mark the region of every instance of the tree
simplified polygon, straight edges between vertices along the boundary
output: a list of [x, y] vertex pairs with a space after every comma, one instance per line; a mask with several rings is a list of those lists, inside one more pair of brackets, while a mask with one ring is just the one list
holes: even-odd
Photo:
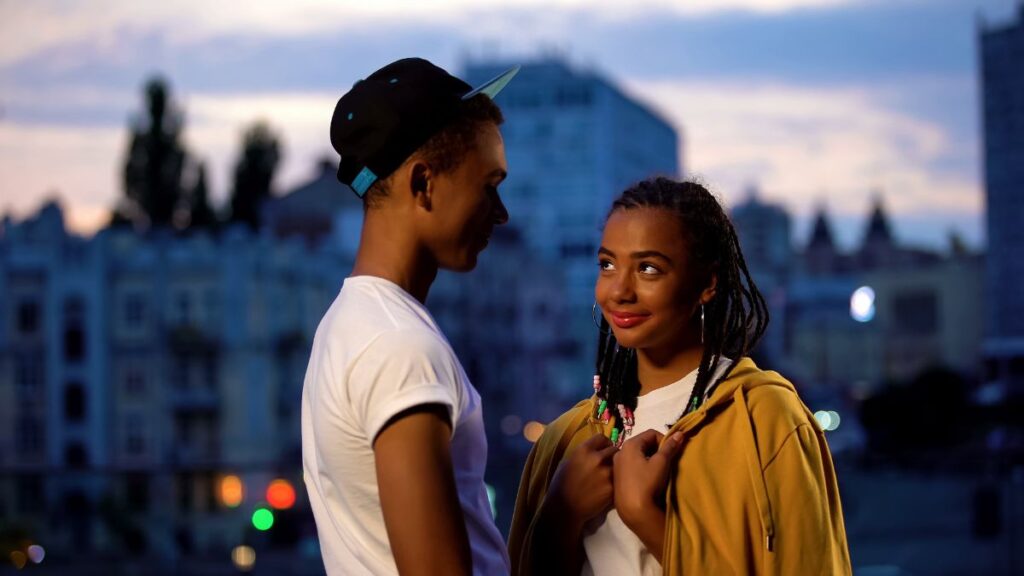
[[204, 163], [200, 163], [196, 168], [196, 175], [195, 182], [191, 189], [188, 197], [189, 211], [189, 227], [193, 229], [215, 229], [219, 223], [216, 215], [209, 202], [208, 191], [206, 181], [206, 171]]
[[167, 82], [160, 78], [153, 78], [147, 82], [145, 89], [146, 113], [145, 118], [136, 118], [131, 129], [131, 142], [123, 173], [125, 196], [117, 209], [112, 222], [131, 221], [142, 226], [169, 226], [182, 198], [182, 175], [187, 155], [179, 140], [183, 126], [183, 116], [173, 104]]
[[231, 221], [244, 223], [254, 230], [260, 226], [260, 214], [262, 203], [271, 196], [271, 183], [280, 158], [278, 139], [264, 122], [258, 122], [247, 130], [243, 136], [243, 151], [236, 165], [234, 176], [234, 186], [230, 202], [231, 208]]

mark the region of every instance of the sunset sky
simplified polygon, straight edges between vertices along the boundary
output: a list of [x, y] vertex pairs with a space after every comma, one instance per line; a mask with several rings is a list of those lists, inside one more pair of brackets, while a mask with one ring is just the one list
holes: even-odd
[[1015, 0], [535, 0], [359, 1], [297, 0], [240, 4], [192, 0], [160, 2], [0, 0], [0, 210], [23, 218], [52, 196], [62, 200], [70, 228], [86, 235], [97, 229], [121, 194], [119, 174], [127, 145], [129, 119], [142, 110], [141, 86], [155, 72], [167, 77], [186, 117], [185, 144], [191, 156], [207, 163], [215, 205], [226, 199], [243, 128], [263, 118], [282, 139], [284, 155], [274, 188], [280, 193], [310, 177], [316, 158], [331, 152], [326, 130], [335, 101], [354, 81], [391, 60], [415, 54], [457, 73], [467, 61], [494, 58], [525, 61], [556, 52], [583, 69], [595, 70], [669, 119], [682, 135], [681, 160], [688, 174], [701, 176], [730, 205], [743, 200], [750, 185], [757, 185], [763, 198], [783, 203], [797, 217], [796, 242], [802, 242], [815, 207], [828, 207], [844, 246], [857, 242], [872, 198], [880, 194], [893, 217], [899, 239], [944, 248], [949, 230], [956, 230], [975, 248], [984, 243], [976, 36], [978, 27], [1010, 23], [1019, 7]]

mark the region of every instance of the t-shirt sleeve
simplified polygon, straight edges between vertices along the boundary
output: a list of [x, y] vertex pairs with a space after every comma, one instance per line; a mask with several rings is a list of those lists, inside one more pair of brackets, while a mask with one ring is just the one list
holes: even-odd
[[459, 385], [459, 372], [452, 354], [446, 345], [433, 334], [410, 331], [393, 331], [379, 335], [357, 359], [349, 376], [349, 388], [353, 411], [366, 436], [371, 443], [391, 418], [403, 411], [419, 405], [440, 404], [447, 408], [453, 435], [458, 424], [461, 413], [462, 396]]

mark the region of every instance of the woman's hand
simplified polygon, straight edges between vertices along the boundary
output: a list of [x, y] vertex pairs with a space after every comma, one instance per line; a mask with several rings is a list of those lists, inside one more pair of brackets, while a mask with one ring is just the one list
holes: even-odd
[[649, 551], [657, 557], [660, 562], [663, 545], [665, 517], [663, 502], [668, 479], [682, 445], [682, 434], [677, 432], [660, 443], [663, 435], [654, 430], [649, 430], [625, 442], [614, 458], [613, 471], [615, 480], [614, 489], [614, 501], [615, 507], [622, 520], [641, 540]]
[[537, 575], [551, 575], [579, 574], [582, 568], [584, 555], [582, 543], [584, 524], [589, 520], [608, 510], [612, 506], [614, 490], [612, 481], [613, 459], [618, 450], [607, 437], [597, 433], [567, 454], [556, 470], [538, 514], [532, 535], [526, 573]]
[[560, 464], [552, 480], [546, 499], [553, 508], [569, 515], [572, 520], [581, 525], [609, 509], [613, 501], [613, 458], [618, 451], [608, 438], [600, 434], [596, 434], [572, 450]]

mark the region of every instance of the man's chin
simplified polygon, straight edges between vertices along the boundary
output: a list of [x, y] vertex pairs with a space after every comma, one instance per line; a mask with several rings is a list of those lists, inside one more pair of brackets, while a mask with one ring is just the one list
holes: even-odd
[[454, 272], [462, 273], [471, 271], [476, 268], [478, 260], [478, 255], [474, 253], [466, 255], [466, 256], [458, 261], [447, 263], [441, 268]]

